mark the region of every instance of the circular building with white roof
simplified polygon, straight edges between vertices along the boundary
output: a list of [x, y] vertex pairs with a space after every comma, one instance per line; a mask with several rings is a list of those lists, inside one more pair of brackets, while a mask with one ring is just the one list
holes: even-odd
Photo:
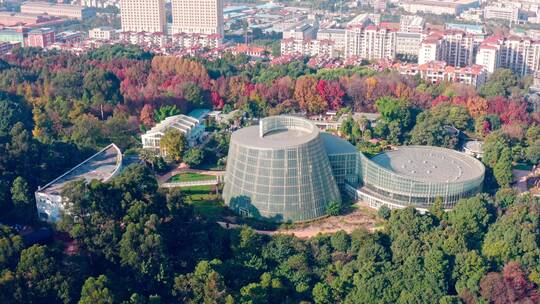
[[395, 150], [382, 153], [370, 159], [361, 154], [360, 159], [360, 175], [361, 185], [356, 191], [360, 199], [377, 208], [382, 205], [386, 205], [392, 208], [398, 208], [411, 206], [426, 210], [437, 198], [441, 198], [444, 208], [450, 209], [462, 198], [473, 196], [481, 190], [484, 178], [485, 169], [482, 163], [476, 159], [463, 153], [453, 150], [443, 148], [427, 146], [403, 146]]

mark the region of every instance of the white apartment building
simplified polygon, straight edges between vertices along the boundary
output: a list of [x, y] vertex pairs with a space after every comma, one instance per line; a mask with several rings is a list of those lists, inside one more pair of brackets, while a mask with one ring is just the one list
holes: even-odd
[[118, 37], [117, 31], [114, 28], [110, 27], [100, 27], [89, 30], [89, 37], [90, 39], [101, 40], [108, 40], [108, 41], [117, 39]]
[[402, 31], [396, 33], [396, 55], [418, 56], [421, 45], [424, 36], [420, 31], [419, 33], [415, 32], [400, 32]]
[[119, 37], [122, 42], [145, 47], [163, 49], [167, 47], [169, 42], [168, 36], [161, 32], [123, 32], [119, 34]]
[[121, 19], [122, 31], [127, 32], [140, 32], [159, 33], [157, 32], [166, 33], [166, 25], [165, 0], [120, 0]]
[[418, 64], [424, 64], [428, 62], [436, 61], [440, 61], [442, 57], [443, 51], [443, 42], [442, 35], [432, 34], [425, 38], [421, 43], [420, 48], [418, 54]]
[[71, 2], [85, 7], [106, 8], [110, 6], [119, 7], [119, 0], [79, 0]]
[[337, 51], [344, 52], [346, 39], [345, 29], [322, 29], [317, 32], [317, 40], [329, 40], [334, 42], [334, 47]]
[[425, 23], [424, 19], [420, 16], [412, 15], [402, 15], [400, 18], [400, 27], [399, 31], [401, 32], [410, 33], [420, 33], [423, 31]]
[[464, 11], [470, 8], [475, 8], [479, 6], [479, 0], [405, 0], [400, 2], [400, 6], [406, 11], [413, 14], [422, 13], [428, 13], [438, 15], [448, 14], [449, 15], [459, 15]]
[[391, 29], [371, 25], [367, 26], [354, 26], [346, 28], [346, 36], [345, 57], [348, 58], [355, 57], [368, 60], [390, 59], [394, 59], [396, 54], [396, 31]]
[[197, 47], [213, 49], [217, 48], [222, 46], [222, 37], [217, 34], [208, 35], [200, 34], [193, 34], [179, 33], [171, 36], [171, 46], [180, 49]]
[[521, 18], [520, 9], [513, 6], [506, 6], [499, 4], [497, 5], [489, 5], [484, 8], [484, 17], [486, 20], [495, 19], [507, 20], [513, 23], [521, 23], [525, 21]]
[[313, 26], [309, 24], [303, 23], [304, 24], [296, 25], [283, 31], [283, 39], [289, 39], [291, 38], [297, 40], [306, 40], [315, 39], [316, 35], [316, 28]]
[[443, 61], [452, 66], [459, 67], [467, 66], [473, 64], [474, 54], [474, 36], [458, 30], [448, 30], [442, 33], [436, 32], [432, 33], [422, 41], [418, 56], [418, 64], [424, 64], [431, 61]]
[[305, 40], [290, 38], [281, 40], [281, 55], [301, 55], [311, 57], [318, 57], [333, 58], [337, 57], [337, 53], [335, 50], [335, 45], [333, 41], [329, 40]]
[[531, 74], [540, 71], [540, 42], [538, 42], [526, 37], [520, 37], [512, 36], [510, 37], [490, 37], [480, 46], [476, 58], [476, 64], [482, 65], [488, 73], [492, 73], [498, 68], [506, 68], [510, 69], [515, 73], [522, 76]]
[[172, 34], [183, 33], [193, 33], [210, 35], [213, 34], [217, 34], [223, 37], [224, 35], [223, 4], [223, 0], [172, 0], [172, 15], [173, 21], [171, 30]]
[[398, 63], [393, 66], [400, 74], [412, 76], [419, 75], [423, 79], [431, 83], [436, 83], [444, 81], [463, 83], [477, 87], [483, 85], [487, 79], [487, 74], [483, 67], [478, 65], [474, 65], [460, 68], [447, 65], [444, 61], [432, 61], [424, 64], [414, 64]]

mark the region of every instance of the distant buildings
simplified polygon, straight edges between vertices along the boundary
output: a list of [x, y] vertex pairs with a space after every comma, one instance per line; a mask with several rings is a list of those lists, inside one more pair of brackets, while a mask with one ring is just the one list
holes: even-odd
[[342, 53], [344, 52], [346, 41], [346, 30], [344, 29], [335, 29], [331, 28], [329, 29], [322, 29], [318, 31], [316, 36], [318, 41], [319, 40], [329, 40], [334, 42], [334, 49]]
[[120, 0], [121, 16], [121, 21], [122, 31], [127, 32], [148, 32], [153, 33], [157, 32], [166, 33], [166, 21], [165, 4], [164, 0]]
[[47, 28], [43, 28], [41, 29], [37, 29], [29, 31], [25, 40], [25, 46], [33, 47], [46, 48], [54, 43], [55, 43], [55, 33], [53, 29]]
[[208, 35], [217, 34], [224, 37], [223, 0], [172, 0], [172, 17], [173, 21], [172, 26], [172, 34], [182, 33], [195, 34], [203, 34]]
[[425, 23], [424, 19], [420, 16], [412, 15], [402, 15], [400, 18], [400, 27], [399, 31], [401, 32], [412, 33], [422, 33], [424, 29]]
[[484, 8], [484, 20], [497, 19], [506, 20], [512, 23], [522, 23], [526, 22], [526, 16], [522, 13], [518, 7], [512, 6], [507, 6], [500, 4], [493, 5], [489, 5]]
[[55, 31], [49, 28], [34, 29], [32, 30], [28, 28], [22, 27], [16, 27], [14, 28], [8, 28], [0, 29], [0, 42], [4, 42], [12, 44], [17, 44], [24, 47], [34, 47], [45, 48], [51, 45], [55, 42]]
[[117, 30], [111, 27], [100, 27], [89, 30], [89, 37], [90, 39], [101, 40], [114, 40], [118, 38]]
[[418, 63], [422, 64], [433, 61], [443, 61], [452, 66], [461, 67], [471, 65], [474, 60], [474, 37], [460, 30], [447, 30], [443, 32], [434, 32], [429, 35], [422, 41], [419, 52]]
[[349, 26], [346, 30], [345, 57], [347, 58], [356, 57], [367, 60], [394, 59], [396, 54], [396, 30], [390, 29], [373, 25], [358, 25], [354, 26]]
[[64, 17], [72, 19], [76, 19], [81, 20], [88, 18], [96, 14], [95, 13], [94, 10], [84, 7], [75, 5], [54, 3], [46, 2], [26, 2], [21, 5], [20, 11], [24, 14], [32, 14], [39, 15], [46, 14], [50, 16]]
[[56, 23], [60, 23], [64, 21], [64, 20], [58, 17], [45, 15], [46, 14], [36, 14], [20, 13], [12, 12], [0, 11], [0, 26], [27, 26], [31, 27], [36, 26], [41, 26], [45, 24]]
[[106, 8], [110, 6], [119, 7], [119, 0], [76, 0], [71, 3], [75, 4], [78, 4], [85, 7]]
[[506, 68], [511, 69], [515, 74], [522, 75], [533, 74], [540, 69], [540, 42], [531, 39], [526, 37], [520, 37], [516, 36], [504, 37], [493, 36], [485, 40], [480, 46], [476, 58], [476, 64], [482, 65], [489, 73], [493, 73], [497, 68]]
[[95, 180], [106, 182], [118, 174], [122, 168], [122, 154], [119, 148], [115, 145], [111, 144], [72, 169], [54, 180], [43, 187], [40, 187], [35, 193], [38, 215], [41, 220], [51, 222], [56, 222], [61, 219], [62, 214], [66, 211], [66, 206], [69, 202], [65, 201], [62, 195], [63, 190], [68, 183], [80, 180], [87, 182]]
[[296, 39], [292, 38], [284, 39], [281, 42], [281, 55], [294, 55], [296, 54], [311, 57], [315, 57], [320, 56], [332, 58], [337, 56], [334, 46], [334, 42], [330, 40], [308, 40]]
[[406, 11], [413, 14], [420, 13], [428, 13], [438, 15], [448, 14], [449, 15], [458, 15], [462, 12], [470, 8], [475, 8], [479, 6], [479, 0], [405, 0], [400, 3], [400, 6]]
[[257, 58], [264, 57], [267, 52], [266, 48], [254, 45], [242, 44], [238, 44], [232, 49], [231, 54], [236, 55], [243, 54], [248, 56]]
[[307, 40], [315, 39], [317, 31], [317, 29], [313, 26], [309, 24], [305, 23], [297, 26], [294, 26], [288, 29], [283, 31], [283, 39]]
[[483, 85], [487, 79], [487, 74], [483, 67], [479, 65], [474, 65], [460, 68], [448, 65], [444, 62], [440, 61], [433, 61], [422, 64], [417, 64], [397, 63], [392, 67], [401, 74], [405, 75], [414, 76], [418, 75], [423, 79], [431, 83], [436, 83], [445, 81], [452, 82], [463, 83], [477, 87]]

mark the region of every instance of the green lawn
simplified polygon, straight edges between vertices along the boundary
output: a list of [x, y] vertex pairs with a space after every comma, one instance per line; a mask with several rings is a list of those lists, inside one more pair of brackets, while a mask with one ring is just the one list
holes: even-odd
[[206, 218], [209, 218], [213, 220], [218, 220], [225, 210], [226, 208], [223, 203], [220, 197], [216, 194], [214, 186], [195, 186], [191, 187], [182, 188], [181, 191], [184, 195], [186, 202], [193, 205], [195, 210], [195, 213]]
[[172, 176], [170, 180], [172, 182], [185, 182], [194, 181], [213, 180], [217, 178], [215, 176], [199, 174], [198, 173], [184, 172], [186, 173], [182, 173]]

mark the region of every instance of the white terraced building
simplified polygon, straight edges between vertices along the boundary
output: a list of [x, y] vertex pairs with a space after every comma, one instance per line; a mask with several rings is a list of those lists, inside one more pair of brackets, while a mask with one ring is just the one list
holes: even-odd
[[168, 130], [178, 130], [184, 135], [189, 146], [194, 146], [203, 138], [205, 126], [201, 122], [201, 120], [182, 114], [169, 117], [159, 123], [150, 130], [141, 136], [144, 149], [151, 149], [160, 154], [164, 155], [164, 151], [161, 151], [160, 144], [161, 139]]

